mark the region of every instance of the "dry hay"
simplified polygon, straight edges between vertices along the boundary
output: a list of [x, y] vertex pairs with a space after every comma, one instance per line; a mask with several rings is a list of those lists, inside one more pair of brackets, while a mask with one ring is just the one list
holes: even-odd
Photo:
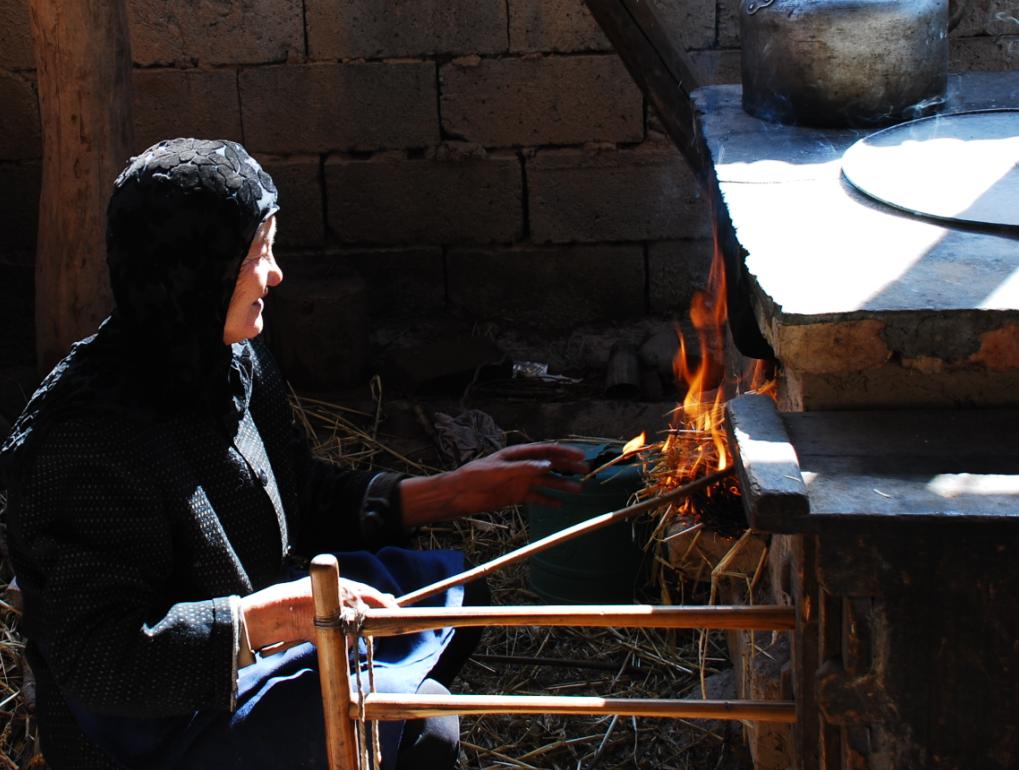
[[[453, 688], [460, 693], [595, 695], [642, 698], [700, 697], [702, 675], [730, 668], [722, 634], [634, 629], [587, 629], [514, 628], [487, 630], [473, 659], [467, 665]], [[534, 768], [562, 770], [629, 768], [692, 770], [746, 767], [746, 759], [739, 747], [738, 726], [732, 723], [617, 717], [499, 716], [463, 717], [461, 769]], [[308, 431], [317, 454], [347, 467], [387, 468], [426, 474], [439, 469], [392, 448], [379, 433], [381, 410], [366, 414], [309, 398], [294, 398], [295, 412]], [[22, 694], [20, 612], [5, 601], [0, 601], [0, 769], [42, 770], [46, 766], [37, 748], [37, 731]], [[477, 515], [420, 532], [420, 547], [461, 548], [470, 563], [481, 563], [526, 543], [526, 527], [520, 509], [513, 508]], [[542, 603], [526, 586], [526, 564], [511, 566], [488, 577], [494, 605], [522, 605]], [[660, 596], [702, 604], [708, 599], [698, 587], [672, 579], [669, 563], [657, 556]], [[5, 562], [0, 573], [0, 590], [6, 589], [10, 573]], [[538, 665], [530, 659], [557, 658], [558, 665]]]
[[370, 412], [349, 408], [307, 396], [299, 396], [291, 390], [291, 402], [296, 420], [302, 425], [311, 442], [314, 453], [340, 466], [365, 470], [377, 468], [395, 470], [413, 474], [429, 474], [442, 469], [411, 457], [412, 452], [398, 451], [391, 442], [385, 442], [379, 438], [379, 430], [382, 419], [382, 380], [377, 376], [370, 382], [375, 408]]
[[[709, 633], [705, 650], [699, 650], [700, 634], [696, 632], [619, 629], [494, 628], [487, 631], [476, 654], [463, 670], [455, 688], [462, 692], [497, 694], [594, 695], [637, 698], [699, 698], [701, 666], [709, 673], [729, 667], [723, 636]], [[733, 761], [732, 728], [720, 722], [602, 717], [512, 716], [463, 717], [461, 768], [560, 768], [571, 770], [579, 768], [715, 768], [728, 759]], [[478, 516], [424, 533], [422, 547], [461, 547], [470, 562], [479, 563], [526, 543], [526, 527], [519, 509], [512, 508]], [[489, 577], [494, 605], [538, 605], [543, 601], [526, 587], [526, 565], [513, 565]], [[527, 659], [555, 658], [560, 665], [535, 665]], [[518, 661], [489, 660], [492, 656], [507, 656]]]
[[[702, 676], [730, 668], [722, 634], [646, 629], [490, 628], [453, 687], [454, 691], [483, 694], [556, 695], [593, 695], [636, 698], [701, 698]], [[548, 715], [493, 715], [462, 718], [461, 769], [534, 768], [563, 770], [627, 768], [695, 769], [745, 766], [736, 723], [618, 717], [567, 717]], [[376, 467], [414, 472], [431, 469], [428, 463], [403, 464], [407, 457], [392, 450], [378, 433], [378, 421], [372, 414], [331, 411], [328, 403], [293, 400], [307, 427], [319, 434], [318, 451], [326, 459], [350, 466], [344, 447], [358, 451]], [[513, 507], [422, 529], [417, 542], [420, 548], [452, 548], [462, 550], [469, 564], [479, 564], [527, 544], [526, 520], [520, 508]], [[488, 576], [493, 605], [538, 605], [544, 601], [527, 588], [527, 563], [509, 566]], [[704, 588], [680, 583], [666, 561], [656, 556], [658, 582], [649, 601], [671, 603], [671, 596], [705, 604], [710, 597]], [[373, 429], [357, 427], [358, 420], [374, 420]], [[658, 551], [661, 545], [657, 540], [650, 551]]]
[[[21, 621], [21, 610], [9, 601], [8, 587], [12, 573], [5, 557], [0, 563], [0, 619], [0, 726], [0, 768], [34, 770], [46, 767], [38, 748], [38, 737], [36, 724], [25, 697], [24, 687], [35, 687], [30, 678], [26, 685], [23, 665], [24, 639], [20, 631]], [[6, 506], [6, 495], [0, 495], [0, 518]]]

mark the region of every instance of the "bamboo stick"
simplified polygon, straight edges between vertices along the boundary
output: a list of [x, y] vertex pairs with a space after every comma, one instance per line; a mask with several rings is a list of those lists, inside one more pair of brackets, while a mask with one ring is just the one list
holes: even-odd
[[642, 446], [619, 455], [591, 471], [580, 479], [581, 482], [589, 481], [602, 472], [623, 462], [648, 451], [656, 451], [662, 449], [663, 443], [661, 442]]
[[339, 568], [337, 558], [330, 554], [321, 554], [312, 559], [310, 570], [316, 620], [315, 635], [319, 664], [327, 747], [328, 770], [353, 770], [359, 767], [354, 727], [356, 715], [348, 717], [352, 707], [349, 679], [350, 675], [346, 639], [344, 633], [332, 623], [341, 610], [339, 590]]
[[[372, 693], [365, 697], [365, 716], [371, 720], [399, 720], [451, 714], [549, 714], [572, 715], [609, 715], [695, 719], [743, 720], [791, 723], [796, 721], [795, 704], [789, 701], [642, 699], [607, 698], [579, 696], [539, 696], [471, 695], [430, 696], [404, 694]], [[352, 719], [356, 707], [352, 706]]]
[[702, 529], [704, 525], [703, 522], [699, 522], [691, 526], [662, 538], [662, 542], [667, 542], [687, 534], [697, 532]]
[[688, 496], [732, 474], [734, 469], [730, 468], [700, 478], [674, 490], [616, 511], [597, 516], [572, 526], [463, 572], [399, 597], [396, 602], [401, 606], [407, 606], [458, 585], [475, 580], [503, 567], [546, 550], [558, 544], [644, 512], [655, 509], [675, 500]]
[[753, 630], [792, 630], [795, 625], [795, 611], [792, 607], [775, 605], [739, 606], [570, 605], [549, 605], [545, 606], [483, 606], [424, 608], [370, 608], [366, 610], [362, 633], [373, 636], [389, 636], [447, 627], [496, 626], [533, 626], [629, 627], [638, 628], [707, 628]]

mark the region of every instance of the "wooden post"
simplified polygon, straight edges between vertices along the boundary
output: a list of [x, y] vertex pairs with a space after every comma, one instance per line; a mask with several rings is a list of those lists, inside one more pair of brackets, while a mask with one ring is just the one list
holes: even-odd
[[91, 333], [112, 308], [105, 256], [105, 211], [113, 180], [126, 163], [133, 148], [131, 57], [125, 0], [30, 0], [43, 140], [43, 163], [36, 264], [36, 363], [43, 374], [66, 353], [72, 342]]
[[585, 0], [587, 7], [613, 45], [633, 79], [656, 110], [666, 130], [703, 185], [710, 169], [705, 144], [698, 138], [690, 94], [698, 87], [693, 65], [681, 42], [672, 38], [665, 30], [652, 3], [643, 0]]
[[339, 567], [337, 559], [332, 554], [321, 554], [312, 559], [310, 571], [315, 608], [316, 642], [320, 674], [329, 770], [358, 770], [358, 761], [350, 691], [347, 640], [338, 624], [341, 607], [339, 589]]

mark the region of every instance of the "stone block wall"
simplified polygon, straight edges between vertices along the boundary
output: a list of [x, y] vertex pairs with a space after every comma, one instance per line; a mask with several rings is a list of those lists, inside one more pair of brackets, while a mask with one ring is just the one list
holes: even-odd
[[[581, 0], [128, 0], [134, 71], [134, 114], [138, 150], [166, 136], [201, 135], [238, 139], [263, 161], [282, 188], [279, 251], [284, 267], [342, 262], [356, 265], [366, 280], [373, 312], [389, 316], [453, 309], [472, 317], [555, 327], [596, 320], [682, 312], [710, 261], [710, 213], [687, 168]], [[41, 149], [28, 0], [0, 0], [0, 203], [5, 231], [0, 247], [0, 321], [12, 343], [0, 345], [0, 356], [31, 356], [31, 290]], [[648, 0], [691, 56], [703, 83], [739, 82], [738, 0]], [[1003, 69], [1019, 62], [1019, 0], [971, 0], [966, 17], [953, 36], [953, 69]]]

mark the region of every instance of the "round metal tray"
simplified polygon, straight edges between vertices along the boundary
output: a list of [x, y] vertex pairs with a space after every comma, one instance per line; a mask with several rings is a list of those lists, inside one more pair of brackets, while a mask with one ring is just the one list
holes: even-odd
[[842, 172], [852, 185], [868, 196], [896, 208], [919, 215], [954, 222], [1019, 228], [1019, 109], [996, 109], [934, 116], [897, 125], [869, 135], [852, 146], [843, 157]]

